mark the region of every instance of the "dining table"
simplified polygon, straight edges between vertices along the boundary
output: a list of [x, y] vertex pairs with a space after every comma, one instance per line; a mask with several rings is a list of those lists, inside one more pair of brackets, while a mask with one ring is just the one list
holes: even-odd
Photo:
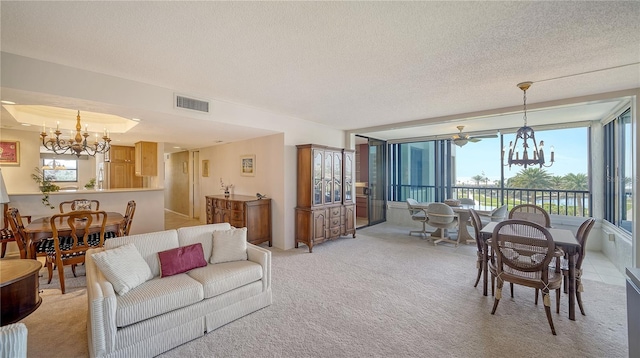
[[[470, 209], [473, 209], [482, 214], [491, 212], [494, 208], [490, 206], [475, 204], [459, 204], [461, 205], [450, 206], [458, 218], [458, 236], [457, 240], [458, 244], [462, 243], [475, 242], [475, 237], [470, 234], [466, 224], [470, 218]], [[424, 210], [427, 215], [427, 209], [430, 203], [426, 202], [422, 202], [414, 205], [412, 205], [416, 208]], [[441, 237], [440, 229], [439, 228], [431, 234], [432, 237], [437, 239]]]
[[[560, 248], [568, 255], [568, 277], [569, 281], [568, 288], [568, 307], [570, 320], [575, 320], [576, 283], [575, 276], [576, 255], [579, 251], [581, 246], [572, 231], [567, 229], [551, 228], [546, 228], [553, 238], [556, 247]], [[488, 296], [488, 262], [489, 258], [488, 251], [488, 240], [492, 237], [494, 229], [499, 222], [490, 222], [482, 228], [480, 232], [481, 239], [483, 240], [483, 295]]]
[[[51, 216], [48, 216], [35, 219], [25, 226], [24, 231], [26, 235], [26, 240], [25, 247], [27, 251], [27, 258], [36, 259], [36, 254], [35, 245], [45, 239], [53, 237], [53, 231], [50, 222]], [[109, 232], [112, 231], [118, 233], [124, 218], [122, 214], [117, 212], [106, 212], [106, 217], [105, 232]], [[56, 227], [61, 235], [64, 235], [71, 232], [70, 227], [64, 222], [59, 223], [61, 224], [56, 223]], [[101, 223], [97, 220], [94, 219], [90, 227], [100, 227]], [[79, 230], [80, 235], [84, 233]]]

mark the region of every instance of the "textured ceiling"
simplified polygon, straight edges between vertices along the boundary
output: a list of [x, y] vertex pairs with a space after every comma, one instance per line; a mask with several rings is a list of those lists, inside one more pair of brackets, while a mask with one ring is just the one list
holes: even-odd
[[[180, 92], [252, 106], [345, 130], [385, 125], [522, 105], [522, 93], [515, 84], [526, 80], [535, 81], [529, 93], [530, 103], [541, 102], [640, 87], [640, 2], [225, 2], [1, 2], [1, 51], [170, 88]], [[452, 123], [450, 133], [457, 132]]]

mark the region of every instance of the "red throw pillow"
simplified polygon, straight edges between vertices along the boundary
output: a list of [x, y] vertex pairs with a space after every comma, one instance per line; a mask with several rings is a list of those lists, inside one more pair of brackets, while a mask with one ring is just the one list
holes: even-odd
[[207, 266], [207, 262], [204, 258], [203, 248], [201, 243], [191, 245], [163, 251], [158, 253], [161, 269], [161, 277], [165, 277], [183, 273], [195, 268]]

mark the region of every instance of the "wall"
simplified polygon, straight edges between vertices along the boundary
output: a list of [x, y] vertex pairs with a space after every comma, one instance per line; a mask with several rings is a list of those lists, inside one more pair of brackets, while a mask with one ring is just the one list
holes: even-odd
[[[345, 143], [345, 132], [306, 120], [220, 100], [212, 99], [210, 107], [212, 113], [204, 114], [191, 111], [189, 115], [195, 119], [214, 121], [269, 130], [282, 133], [278, 144], [271, 143], [265, 148], [260, 147], [256, 154], [276, 152], [274, 157], [268, 159], [268, 171], [273, 175], [269, 177], [257, 176], [258, 180], [247, 177], [233, 177], [240, 169], [229, 170], [229, 180], [236, 181], [236, 193], [246, 193], [250, 195], [263, 191], [277, 201], [274, 208], [274, 245], [282, 249], [294, 248], [294, 211], [296, 203], [296, 145], [312, 143], [343, 148]], [[1, 56], [2, 87], [17, 90], [62, 97], [70, 103], [106, 103], [138, 110], [169, 114], [184, 117], [186, 112], [173, 109], [172, 100], [175, 89], [165, 88], [34, 59], [3, 52]], [[228, 153], [228, 158], [223, 154], [219, 160], [224, 168], [239, 165], [235, 159], [240, 155], [249, 153], [253, 140], [249, 140], [202, 149], [200, 160], [207, 159], [202, 152]], [[201, 196], [211, 193], [219, 194], [219, 175], [213, 172], [206, 184], [202, 184]], [[162, 187], [164, 183], [164, 167], [160, 167], [158, 177], [150, 178], [148, 187]], [[159, 166], [164, 165], [163, 152], [163, 143], [159, 143]], [[210, 164], [213, 170], [219, 170], [218, 163], [212, 160]], [[264, 169], [262, 160], [257, 160], [258, 172]], [[179, 89], [184, 93], [190, 93], [188, 89]], [[225, 146], [232, 146], [224, 149], [212, 149]], [[203, 98], [211, 97], [202, 93]], [[255, 143], [263, 143], [261, 138]], [[201, 222], [206, 217], [201, 214]]]
[[182, 152], [169, 154], [167, 160], [165, 160], [165, 181], [164, 188], [165, 208], [177, 213], [189, 216], [189, 175], [190, 169], [188, 168], [189, 158], [189, 151]]
[[[40, 138], [37, 132], [20, 130], [2, 129], [0, 132], [0, 140], [15, 140], [20, 142], [20, 165], [2, 165], [5, 182], [9, 193], [32, 193], [38, 191], [38, 185], [31, 179], [31, 175], [36, 167], [41, 167], [40, 156]], [[96, 159], [92, 156], [87, 159], [78, 159], [78, 182], [71, 182], [59, 183], [58, 185], [62, 187], [69, 186], [77, 186], [79, 189], [83, 189], [85, 184], [92, 178], [95, 178]], [[69, 158], [75, 158], [74, 155]]]

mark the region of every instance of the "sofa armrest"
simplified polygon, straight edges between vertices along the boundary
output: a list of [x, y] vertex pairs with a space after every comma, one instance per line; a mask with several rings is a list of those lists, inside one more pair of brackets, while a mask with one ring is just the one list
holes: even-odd
[[85, 259], [88, 306], [87, 331], [90, 355], [92, 357], [101, 357], [115, 350], [116, 328], [116, 313], [117, 305], [116, 294], [111, 283], [107, 280], [98, 268], [92, 258], [93, 254], [105, 250], [102, 248], [88, 250]]
[[261, 247], [248, 243], [247, 244], [247, 252], [248, 260], [257, 263], [261, 265], [263, 269], [263, 292], [268, 290], [271, 286], [271, 251], [265, 249]]

